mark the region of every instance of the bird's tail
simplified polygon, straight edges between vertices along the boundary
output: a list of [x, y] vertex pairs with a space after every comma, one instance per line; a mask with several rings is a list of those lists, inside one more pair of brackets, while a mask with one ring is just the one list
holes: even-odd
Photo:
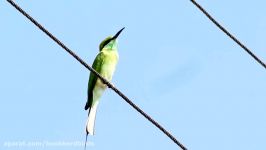
[[89, 111], [88, 120], [87, 119], [86, 130], [86, 134], [94, 135], [94, 128], [96, 116], [98, 102], [96, 102], [96, 103], [92, 105]]

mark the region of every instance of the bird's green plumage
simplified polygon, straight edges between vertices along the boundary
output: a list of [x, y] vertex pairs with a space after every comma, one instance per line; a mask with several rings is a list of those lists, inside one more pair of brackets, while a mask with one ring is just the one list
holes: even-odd
[[[94, 69], [105, 78], [108, 80], [111, 80], [112, 78], [113, 73], [118, 60], [117, 46], [117, 42], [116, 39], [113, 39], [112, 41], [111, 37], [107, 37], [104, 41], [101, 42], [100, 47], [100, 52], [96, 57], [94, 61], [92, 66], [93, 68]], [[95, 86], [99, 86], [97, 89], [100, 87], [104, 90], [106, 86], [104, 85], [103, 84], [94, 73], [90, 73], [90, 76], [88, 86], [88, 99], [85, 108], [86, 110], [92, 106], [96, 101], [98, 101], [101, 95], [101, 93], [99, 93], [99, 96], [95, 97], [93, 97], [93, 93], [97, 91], [95, 91]], [[109, 41], [107, 44], [106, 41]]]
[[[91, 107], [93, 100], [93, 90], [95, 86], [97, 80], [97, 76], [93, 73], [90, 73], [89, 81], [88, 86], [88, 94], [87, 92], [88, 100], [86, 106], [85, 105], [85, 110], [86, 110], [90, 107]], [[99, 74], [101, 70], [101, 66], [103, 62], [104, 58], [103, 54], [101, 53], [99, 53], [95, 59], [92, 66], [94, 70], [98, 72]]]
[[[117, 32], [113, 37], [108, 37], [104, 40], [103, 40], [99, 46], [100, 53], [99, 51], [99, 53], [96, 57], [93, 63], [92, 68], [97, 72], [103, 77], [109, 81], [111, 81], [114, 72], [118, 61], [117, 42], [117, 38], [124, 28], [123, 28]], [[86, 130], [86, 140], [88, 135], [89, 134], [94, 135], [94, 128], [97, 109], [97, 108], [100, 98], [102, 95], [107, 86], [93, 73], [91, 71], [88, 84], [88, 93], [87, 102], [85, 106], [85, 110], [89, 109], [88, 120], [87, 119]]]

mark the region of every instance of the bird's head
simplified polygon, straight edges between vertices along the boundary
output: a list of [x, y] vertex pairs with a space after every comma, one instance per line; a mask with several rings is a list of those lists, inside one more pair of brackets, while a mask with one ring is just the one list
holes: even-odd
[[111, 36], [108, 37], [101, 42], [99, 46], [99, 50], [102, 51], [104, 49], [108, 49], [112, 50], [113, 49], [117, 49], [117, 38], [119, 35], [124, 29], [124, 27], [118, 31], [113, 37]]

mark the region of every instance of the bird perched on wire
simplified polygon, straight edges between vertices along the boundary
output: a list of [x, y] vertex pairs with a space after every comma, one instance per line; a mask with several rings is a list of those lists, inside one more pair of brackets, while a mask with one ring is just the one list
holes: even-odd
[[[109, 81], [111, 81], [114, 72], [119, 58], [117, 48], [118, 46], [117, 39], [121, 32], [122, 32], [124, 28], [123, 28], [117, 32], [114, 36], [110, 36], [105, 39], [100, 43], [99, 48], [99, 53], [96, 57], [93, 63], [92, 68]], [[85, 106], [85, 110], [88, 110], [88, 118], [86, 126], [86, 142], [88, 134], [94, 135], [95, 118], [96, 118], [97, 107], [99, 103], [100, 98], [102, 95], [107, 86], [93, 73], [91, 71], [88, 84], [87, 102]]]

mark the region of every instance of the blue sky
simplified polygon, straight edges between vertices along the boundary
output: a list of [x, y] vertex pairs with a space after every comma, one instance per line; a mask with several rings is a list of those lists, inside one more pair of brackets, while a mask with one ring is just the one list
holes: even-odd
[[[17, 2], [21, 7], [87, 62], [91, 65], [98, 51], [98, 45], [105, 37], [115, 34], [121, 27], [126, 27], [119, 39], [119, 49], [120, 59], [112, 83], [168, 130], [189, 149], [206, 150], [236, 150], [265, 149], [266, 129], [266, 106], [265, 97], [266, 71], [239, 47], [219, 30], [188, 0], [144, 1], [137, 0], [133, 1], [114, 0], [110, 1], [67, 1], [59, 0], [33, 1], [26, 0]], [[87, 113], [84, 109], [89, 72], [5, 1], [1, 1], [0, 17], [2, 21], [0, 27], [1, 48], [0, 63], [1, 72], [0, 85], [0, 149], [36, 149], [36, 146], [6, 146], [15, 142], [83, 142], [85, 137], [85, 125]], [[176, 145], [112, 91], [108, 89], [103, 96], [99, 106], [96, 124], [96, 135], [87, 137], [90, 144], [88, 149], [98, 150], [103, 149], [177, 149]], [[249, 1], [231, 0], [217, 1], [207, 1], [199, 0], [203, 7], [209, 11], [215, 18], [266, 62], [266, 38], [265, 1], [261, 0]], [[37, 149], [53, 150], [58, 149], [84, 149], [80, 146], [53, 146], [37, 146]]]

